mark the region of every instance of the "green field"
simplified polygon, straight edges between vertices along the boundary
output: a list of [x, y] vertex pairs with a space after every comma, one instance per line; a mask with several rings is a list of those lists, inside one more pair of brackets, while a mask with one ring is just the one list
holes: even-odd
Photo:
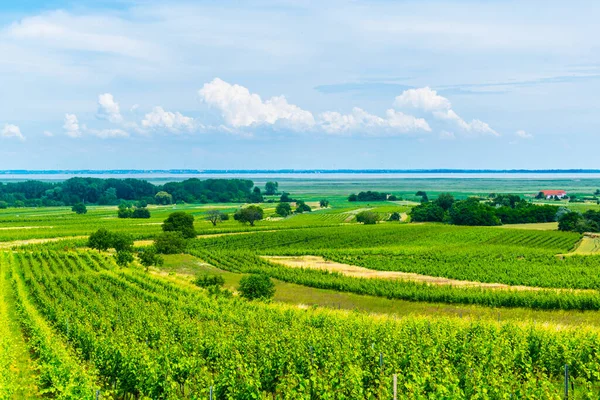
[[[252, 227], [230, 219], [214, 227], [203, 218], [207, 210], [218, 208], [231, 214], [239, 204], [150, 206], [151, 219], [116, 219], [116, 207], [89, 206], [86, 215], [77, 215], [68, 208], [25, 208], [0, 210], [0, 399], [41, 398], [78, 399], [207, 399], [212, 389], [214, 399], [391, 399], [393, 374], [397, 374], [399, 398], [416, 399], [526, 398], [537, 399], [562, 399], [564, 365], [569, 364], [575, 400], [600, 397], [600, 258], [595, 237], [556, 231], [556, 223], [490, 227], [463, 227], [429, 223], [382, 222], [371, 226], [356, 223], [357, 210], [371, 209], [385, 219], [393, 212], [408, 213], [413, 202], [348, 203], [346, 193], [365, 189], [385, 190], [388, 182], [378, 179], [359, 183], [311, 181], [280, 181], [280, 187], [309, 202], [330, 198], [332, 207], [281, 219], [274, 214], [275, 203], [262, 203], [266, 218]], [[173, 210], [193, 213], [198, 237], [190, 240], [185, 253], [164, 256], [164, 265], [143, 268], [138, 259], [126, 267], [116, 265], [113, 251], [99, 251], [87, 248], [87, 236], [99, 228], [130, 234], [142, 250], [161, 232], [161, 224]], [[535, 193], [540, 181], [465, 180], [451, 190], [461, 196], [491, 192]], [[272, 277], [276, 294], [271, 301], [246, 301], [237, 293], [242, 277], [258, 273]], [[433, 193], [448, 191], [445, 180], [406, 180], [392, 192], [407, 195], [418, 189]], [[193, 283], [198, 276], [221, 276], [230, 295], [212, 292]], [[272, 261], [281, 256], [302, 260], [322, 260], [323, 268], [297, 267]], [[584, 194], [600, 182], [570, 182]], [[335, 266], [369, 273], [362, 277]], [[593, 204], [574, 204], [578, 207], [597, 207]]]

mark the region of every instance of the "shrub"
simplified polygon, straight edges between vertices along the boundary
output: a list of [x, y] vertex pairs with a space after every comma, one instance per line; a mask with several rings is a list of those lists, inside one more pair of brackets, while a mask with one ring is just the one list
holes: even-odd
[[264, 210], [260, 207], [255, 205], [251, 205], [237, 210], [233, 218], [241, 223], [248, 223], [252, 226], [254, 226], [255, 221], [262, 220], [264, 215]]
[[390, 221], [399, 221], [401, 220], [401, 216], [400, 213], [396, 212], [394, 212], [390, 215], [389, 220]]
[[206, 275], [202, 275], [198, 276], [194, 282], [197, 286], [204, 288], [206, 288], [212, 286], [217, 286], [222, 287], [225, 283], [225, 282], [224, 278], [220, 275], [212, 275], [204, 274]]
[[286, 217], [290, 215], [292, 211], [291, 212], [291, 207], [289, 203], [285, 202], [281, 202], [277, 205], [276, 210], [276, 214], [282, 217]]
[[275, 292], [274, 284], [267, 275], [259, 274], [254, 274], [243, 277], [240, 281], [239, 291], [241, 296], [249, 300], [266, 300], [270, 299], [274, 296]]
[[362, 223], [366, 225], [371, 224], [375, 224], [380, 220], [380, 216], [376, 213], [371, 211], [363, 211], [359, 213], [358, 213], [356, 217], [357, 222]]
[[82, 215], [87, 213], [87, 207], [82, 203], [78, 203], [72, 206], [72, 211], [76, 213], [77, 214]]
[[147, 219], [151, 217], [150, 211], [145, 207], [139, 207], [134, 209], [131, 216], [132, 218]]
[[152, 246], [144, 248], [144, 250], [139, 252], [138, 255], [141, 264], [147, 268], [151, 266], [162, 266], [164, 263], [164, 258], [157, 254], [156, 247]]
[[129, 251], [125, 251], [121, 250], [123, 251], [118, 251], [115, 255], [115, 259], [116, 263], [120, 266], [125, 267], [134, 260], [133, 254]]
[[181, 211], [172, 213], [169, 216], [164, 222], [161, 229], [165, 232], [180, 232], [184, 238], [193, 238], [197, 236], [194, 226], [194, 216], [190, 214]]
[[304, 201], [297, 201], [296, 204], [297, 206], [295, 212], [297, 213], [310, 212], [312, 211], [311, 207], [307, 205]]

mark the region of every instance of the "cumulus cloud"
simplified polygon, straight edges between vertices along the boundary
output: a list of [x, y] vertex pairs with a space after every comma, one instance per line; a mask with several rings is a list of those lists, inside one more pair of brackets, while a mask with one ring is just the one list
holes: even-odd
[[25, 138], [21, 132], [20, 127], [16, 125], [10, 124], [5, 124], [3, 128], [0, 132], [0, 136], [6, 138], [16, 138], [22, 141], [26, 139]]
[[315, 126], [315, 120], [311, 112], [304, 110], [294, 104], [289, 104], [284, 96], [276, 96], [264, 101], [258, 94], [251, 93], [247, 88], [236, 84], [232, 85], [216, 77], [213, 81], [205, 84], [198, 92], [201, 100], [208, 105], [219, 110], [228, 125], [238, 128], [264, 124], [273, 125], [277, 123], [283, 123], [287, 128], [302, 130]]
[[142, 121], [142, 127], [149, 129], [166, 129], [175, 133], [182, 131], [190, 131], [194, 130], [196, 124], [193, 118], [185, 116], [178, 112], [165, 111], [162, 107], [157, 106], [149, 113], [147, 113]]
[[67, 113], [65, 115], [63, 128], [65, 132], [69, 137], [76, 138], [81, 137], [82, 134], [77, 116], [76, 115]]
[[107, 120], [112, 123], [120, 123], [124, 120], [120, 112], [119, 104], [115, 101], [113, 95], [109, 93], [105, 93], [98, 96], [98, 110], [96, 116], [100, 119]]
[[391, 109], [387, 111], [385, 118], [380, 117], [369, 113], [360, 108], [355, 107], [350, 114], [342, 114], [338, 112], [325, 112], [319, 115], [319, 124], [324, 131], [331, 134], [340, 134], [356, 132], [363, 133], [367, 135], [378, 135], [382, 134], [389, 135], [414, 131], [431, 131], [430, 127], [424, 119], [414, 117]]
[[533, 135], [523, 130], [519, 130], [515, 132], [515, 134], [516, 136], [522, 139], [532, 139], [533, 137]]
[[467, 122], [456, 113], [452, 108], [451, 102], [446, 98], [440, 95], [434, 90], [428, 87], [413, 89], [407, 90], [395, 98], [394, 105], [396, 108], [403, 109], [407, 108], [420, 110], [431, 113], [436, 119], [452, 123], [460, 128], [464, 133], [477, 135], [479, 134], [498, 136], [500, 135], [486, 123], [477, 119]]

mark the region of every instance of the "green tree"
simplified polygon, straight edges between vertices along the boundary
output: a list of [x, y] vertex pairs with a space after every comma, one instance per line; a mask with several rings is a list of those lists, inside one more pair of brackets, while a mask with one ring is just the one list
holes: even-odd
[[249, 201], [252, 203], [260, 203], [264, 201], [264, 199], [261, 193], [261, 191], [259, 187], [254, 187], [252, 194], [249, 197]]
[[137, 254], [139, 258], [141, 264], [147, 269], [151, 266], [162, 266], [164, 263], [164, 258], [157, 254], [156, 246], [150, 246], [145, 248]]
[[381, 218], [380, 218], [379, 214], [371, 211], [362, 211], [356, 215], [356, 218], [357, 222], [362, 223], [366, 225], [376, 224]]
[[434, 202], [436, 204], [441, 207], [444, 211], [448, 211], [451, 207], [455, 200], [453, 195], [449, 193], [441, 193]]
[[169, 216], [164, 222], [161, 229], [165, 232], [181, 232], [184, 238], [194, 238], [197, 234], [194, 227], [194, 216], [184, 212], [180, 211], [169, 214]]
[[118, 207], [118, 218], [131, 218], [133, 214], [133, 211], [130, 204], [126, 202], [121, 202]]
[[300, 200], [296, 202], [296, 208], [295, 212], [298, 213], [310, 212], [312, 211], [311, 207], [307, 205], [304, 201], [300, 201]]
[[289, 203], [283, 202], [279, 202], [276, 208], [276, 214], [282, 217], [286, 217], [290, 215], [292, 211], [291, 212], [291, 207]]
[[390, 221], [399, 221], [401, 220], [401, 216], [400, 213], [396, 212], [394, 212], [390, 215], [389, 220]]
[[224, 220], [224, 215], [220, 210], [216, 210], [214, 209], [212, 210], [208, 210], [205, 214], [205, 219], [210, 222], [213, 226], [217, 226], [217, 222], [218, 223]]
[[145, 207], [135, 207], [131, 215], [132, 218], [145, 219], [151, 218], [151, 214], [149, 210]]
[[184, 252], [187, 246], [187, 240], [180, 231], [168, 231], [164, 232], [155, 238], [154, 245], [158, 253], [163, 254], [179, 254]]
[[112, 233], [112, 243], [111, 247], [115, 249], [118, 252], [131, 252], [134, 244], [134, 240], [129, 234], [123, 233]]
[[328, 208], [330, 203], [329, 200], [325, 199], [321, 199], [319, 203], [320, 207], [323, 208]]
[[88, 247], [96, 249], [101, 251], [105, 251], [113, 247], [113, 234], [104, 228], [100, 228], [95, 232], [91, 234], [88, 240]]
[[5, 201], [0, 201], [0, 209], [7, 209], [8, 207], [8, 203]]
[[583, 216], [580, 213], [571, 211], [563, 214], [559, 217], [558, 224], [558, 229], [561, 231], [577, 231], [582, 227], [582, 223], [584, 220]]
[[81, 203], [78, 203], [72, 206], [72, 211], [76, 213], [77, 214], [82, 215], [87, 213], [87, 208], [85, 204]]
[[275, 286], [271, 279], [267, 275], [259, 274], [253, 274], [244, 277], [240, 280], [240, 284], [238, 290], [240, 293], [241, 297], [251, 300], [269, 300], [275, 295]]
[[470, 199], [455, 202], [449, 210], [449, 217], [450, 223], [457, 225], [482, 226], [489, 226], [500, 225], [501, 223], [495, 212], [494, 208], [486, 204], [481, 203], [478, 198], [468, 198]]
[[155, 200], [156, 204], [163, 205], [168, 205], [173, 203], [173, 196], [169, 193], [165, 191], [159, 191], [155, 196]]
[[268, 195], [273, 195], [277, 194], [278, 190], [278, 182], [274, 182], [270, 181], [265, 183], [265, 194]]
[[436, 204], [427, 202], [419, 205], [412, 208], [410, 212], [411, 220], [413, 222], [440, 222], [444, 221], [445, 215], [443, 208]]
[[280, 202], [292, 202], [293, 200], [290, 196], [290, 194], [284, 191], [280, 197]]
[[263, 219], [264, 213], [263, 209], [260, 207], [255, 205], [251, 205], [237, 210], [234, 216], [235, 220], [241, 223], [248, 223], [252, 226], [254, 226], [255, 222]]
[[117, 251], [115, 255], [115, 260], [118, 266], [125, 267], [127, 266], [132, 262], [134, 261], [134, 257], [131, 251]]

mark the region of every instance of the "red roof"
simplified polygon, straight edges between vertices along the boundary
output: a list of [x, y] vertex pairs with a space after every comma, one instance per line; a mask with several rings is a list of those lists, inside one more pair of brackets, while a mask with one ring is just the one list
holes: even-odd
[[543, 190], [541, 191], [544, 195], [549, 196], [562, 195], [566, 195], [566, 191], [562, 190]]

